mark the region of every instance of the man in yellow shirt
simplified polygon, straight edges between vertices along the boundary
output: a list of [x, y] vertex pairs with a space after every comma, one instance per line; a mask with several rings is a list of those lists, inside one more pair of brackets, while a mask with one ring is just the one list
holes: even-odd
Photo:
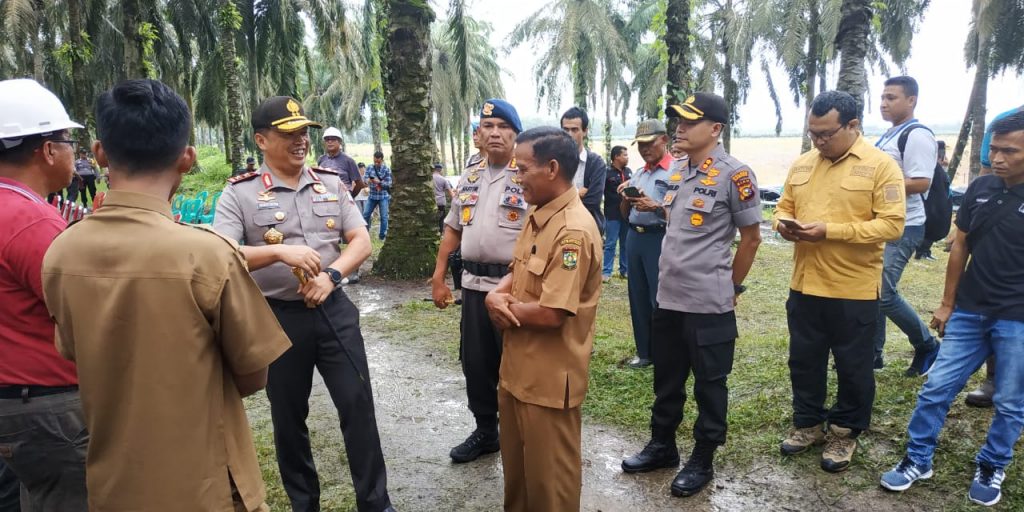
[[[856, 447], [856, 437], [869, 426], [875, 390], [873, 370], [873, 336], [876, 327], [884, 242], [900, 238], [905, 222], [905, 195], [902, 171], [891, 157], [864, 141], [860, 133], [860, 107], [854, 98], [845, 92], [827, 91], [814, 98], [808, 120], [808, 134], [815, 148], [799, 157], [790, 169], [774, 218], [774, 227], [785, 239], [794, 242], [794, 269], [786, 308], [790, 335], [789, 364], [793, 391], [794, 429], [780, 447], [784, 455], [800, 454], [813, 445], [828, 441], [821, 459], [821, 468], [832, 473], [847, 470]], [[830, 351], [835, 361], [838, 383], [836, 403], [826, 411], [828, 359]]]

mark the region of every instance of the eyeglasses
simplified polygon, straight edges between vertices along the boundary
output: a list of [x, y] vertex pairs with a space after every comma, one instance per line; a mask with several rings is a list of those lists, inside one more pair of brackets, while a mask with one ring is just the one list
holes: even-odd
[[826, 143], [841, 130], [847, 126], [845, 123], [837, 128], [828, 132], [818, 133], [808, 130], [807, 135], [810, 139], [819, 141], [822, 143]]
[[49, 139], [49, 142], [56, 143], [62, 143], [71, 145], [73, 150], [77, 148], [78, 144], [78, 141], [73, 140], [55, 139]]

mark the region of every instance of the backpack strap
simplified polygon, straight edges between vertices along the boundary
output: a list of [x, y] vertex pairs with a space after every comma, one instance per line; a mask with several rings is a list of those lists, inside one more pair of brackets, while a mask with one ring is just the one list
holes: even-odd
[[933, 133], [931, 129], [924, 125], [919, 123], [914, 123], [909, 125], [902, 130], [898, 139], [897, 144], [901, 159], [903, 159], [909, 136], [912, 131], [918, 128], [923, 128], [927, 130], [931, 133]]

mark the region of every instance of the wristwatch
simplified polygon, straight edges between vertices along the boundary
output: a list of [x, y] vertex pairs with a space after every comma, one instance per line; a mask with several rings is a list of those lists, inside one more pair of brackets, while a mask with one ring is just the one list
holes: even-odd
[[734, 294], [738, 296], [739, 295], [743, 293], [747, 288], [744, 285], [740, 284], [734, 284]]
[[325, 273], [329, 276], [332, 283], [336, 286], [340, 285], [342, 281], [343, 277], [341, 273], [337, 270], [330, 267], [325, 268], [321, 271]]

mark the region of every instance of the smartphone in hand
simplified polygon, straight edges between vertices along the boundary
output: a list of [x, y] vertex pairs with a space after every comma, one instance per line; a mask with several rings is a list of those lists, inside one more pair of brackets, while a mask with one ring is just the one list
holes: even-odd
[[779, 218], [778, 221], [779, 223], [784, 225], [790, 230], [800, 230], [804, 229], [804, 226], [794, 219], [784, 218]]
[[623, 189], [623, 195], [629, 198], [637, 198], [643, 195], [641, 191], [637, 187], [633, 186], [630, 186]]

